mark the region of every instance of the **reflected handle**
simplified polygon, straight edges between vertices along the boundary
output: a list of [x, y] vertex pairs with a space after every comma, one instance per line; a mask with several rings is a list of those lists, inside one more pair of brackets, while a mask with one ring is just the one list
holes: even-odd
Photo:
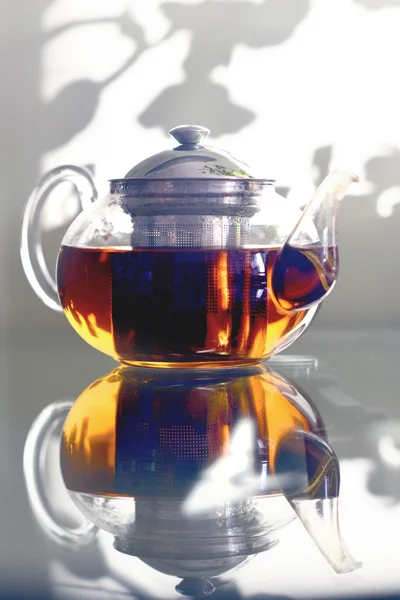
[[51, 515], [46, 505], [44, 491], [46, 487], [46, 475], [45, 471], [46, 459], [49, 448], [49, 443], [56, 428], [61, 426], [73, 405], [73, 401], [60, 401], [47, 406], [40, 414], [34, 422], [29, 432], [25, 443], [23, 459], [23, 467], [28, 496], [34, 514], [40, 526], [49, 537], [58, 543], [64, 545], [83, 545], [91, 542], [97, 533], [98, 529], [92, 522], [82, 516], [83, 521], [81, 525], [75, 528], [70, 528], [60, 525]]
[[50, 192], [59, 184], [66, 181], [72, 183], [78, 196], [82, 210], [91, 205], [97, 198], [98, 194], [90, 171], [85, 168], [72, 165], [58, 167], [47, 173], [37, 184], [31, 194], [25, 209], [23, 218], [21, 244], [20, 250], [22, 263], [25, 274], [34, 291], [47, 306], [57, 311], [62, 311], [55, 282], [48, 270], [43, 254], [41, 224], [40, 220], [43, 207]]

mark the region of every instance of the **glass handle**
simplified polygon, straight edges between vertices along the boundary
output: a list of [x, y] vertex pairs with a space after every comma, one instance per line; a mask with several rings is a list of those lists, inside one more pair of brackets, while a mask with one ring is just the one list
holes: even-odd
[[69, 528], [56, 522], [46, 505], [44, 490], [46, 489], [46, 459], [49, 448], [49, 444], [54, 435], [55, 430], [62, 426], [73, 404], [73, 400], [67, 400], [54, 403], [46, 407], [39, 415], [31, 426], [25, 443], [23, 459], [23, 467], [28, 496], [33, 512], [40, 526], [48, 536], [59, 544], [66, 545], [83, 545], [91, 542], [96, 536], [98, 529], [91, 521], [82, 516], [83, 521], [81, 525], [75, 528]]
[[41, 224], [40, 220], [43, 207], [49, 194], [58, 184], [67, 181], [73, 184], [78, 196], [83, 211], [97, 199], [98, 194], [90, 171], [84, 167], [65, 165], [56, 168], [47, 173], [37, 184], [31, 194], [26, 206], [23, 218], [21, 244], [20, 251], [23, 268], [26, 276], [33, 289], [40, 299], [49, 307], [57, 311], [62, 311], [58, 296], [56, 283], [48, 270], [43, 254]]

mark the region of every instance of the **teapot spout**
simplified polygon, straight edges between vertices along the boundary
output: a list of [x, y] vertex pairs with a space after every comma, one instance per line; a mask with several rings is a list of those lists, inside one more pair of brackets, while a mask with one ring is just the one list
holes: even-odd
[[274, 267], [272, 281], [275, 296], [280, 306], [287, 311], [293, 311], [304, 310], [321, 302], [332, 290], [338, 276], [338, 257], [336, 223], [336, 217], [342, 201], [352, 183], [359, 181], [358, 177], [352, 173], [337, 171], [328, 175], [317, 190], [314, 196], [306, 206], [299, 221], [278, 254]]
[[279, 442], [275, 459], [275, 472], [283, 493], [319, 550], [334, 570], [338, 573], [344, 573], [353, 571], [361, 566], [349, 553], [341, 537], [339, 524], [338, 503], [340, 476], [339, 462], [332, 448], [320, 437], [310, 432], [299, 430], [295, 430], [286, 434]]

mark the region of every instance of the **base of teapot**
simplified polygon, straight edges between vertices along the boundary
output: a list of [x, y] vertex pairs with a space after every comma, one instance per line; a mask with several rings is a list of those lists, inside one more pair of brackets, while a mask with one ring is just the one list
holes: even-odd
[[145, 367], [163, 369], [222, 369], [242, 367], [250, 366], [259, 364], [261, 361], [267, 359], [240, 359], [236, 360], [223, 360], [219, 361], [217, 360], [181, 362], [179, 361], [162, 361], [120, 360], [121, 364], [138, 367]]

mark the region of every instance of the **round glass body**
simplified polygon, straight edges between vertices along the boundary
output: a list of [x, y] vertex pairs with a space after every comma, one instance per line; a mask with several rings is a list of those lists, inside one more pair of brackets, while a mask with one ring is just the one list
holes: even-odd
[[[111, 180], [110, 195], [95, 202], [78, 216], [64, 237], [57, 264], [57, 282], [59, 297], [66, 317], [78, 334], [95, 348], [124, 363], [146, 366], [209, 366], [244, 365], [272, 355], [292, 343], [310, 323], [317, 309], [315, 305], [305, 310], [294, 309], [289, 296], [278, 301], [273, 279], [274, 268], [284, 244], [301, 217], [301, 210], [278, 194], [270, 181], [251, 179], [183, 179]], [[288, 290], [299, 283], [292, 268], [289, 281], [281, 288]], [[318, 249], [317, 245], [312, 258], [318, 265]], [[316, 240], [310, 231], [309, 242]]]

